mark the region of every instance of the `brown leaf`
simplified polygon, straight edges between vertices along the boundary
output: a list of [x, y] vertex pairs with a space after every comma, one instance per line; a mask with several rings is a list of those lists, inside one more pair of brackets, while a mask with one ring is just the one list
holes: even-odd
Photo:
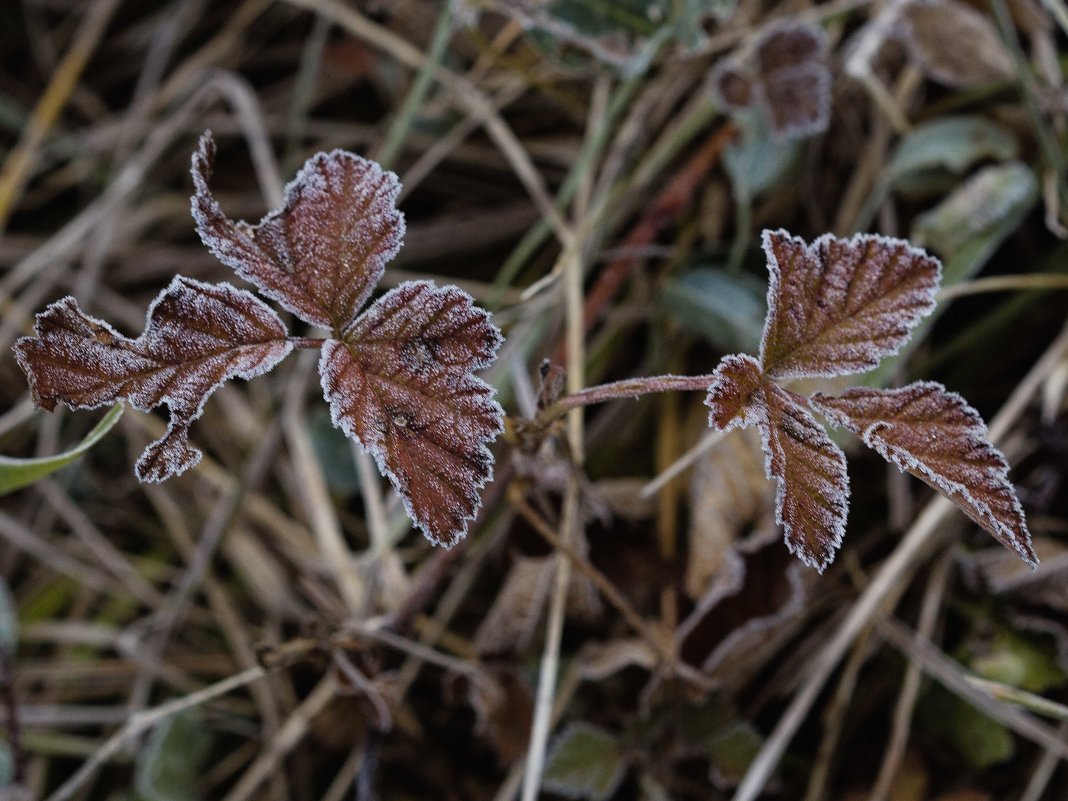
[[1008, 476], [1008, 466], [1003, 455], [990, 443], [986, 427], [978, 413], [959, 395], [934, 382], [918, 382], [898, 389], [888, 390], [853, 388], [837, 396], [814, 395], [812, 402], [828, 419], [860, 436], [864, 442], [900, 468], [916, 476], [952, 500], [973, 520], [1032, 566], [1038, 564], [1021, 506]]
[[494, 398], [494, 389], [471, 373], [490, 364], [503, 338], [485, 311], [474, 306], [471, 297], [456, 287], [437, 288], [431, 282], [405, 282], [379, 299], [338, 338], [326, 341], [320, 361], [322, 387], [335, 423], [370, 452], [398, 491], [410, 515], [431, 541], [449, 547], [463, 537], [480, 504], [480, 490], [492, 475], [493, 458], [486, 444], [503, 430], [503, 411]]
[[806, 22], [786, 20], [767, 27], [755, 44], [756, 60], [761, 75], [760, 90], [771, 118], [772, 129], [777, 135], [792, 138], [807, 136], [826, 130], [830, 119], [831, 97], [831, 75], [826, 62], [826, 38], [821, 28]]
[[934, 308], [942, 268], [937, 260], [904, 241], [863, 233], [846, 240], [825, 234], [810, 245], [783, 230], [765, 231], [762, 237], [769, 268], [768, 314], [761, 346], [761, 364], [766, 375], [778, 378], [828, 377], [870, 370], [884, 357], [895, 353], [908, 339], [911, 329]]
[[754, 358], [745, 354], [736, 354], [723, 357], [715, 370], [705, 402], [709, 409], [709, 426], [724, 431], [737, 427], [744, 427], [755, 424], [762, 419], [762, 410], [752, 402], [752, 397], [760, 388], [763, 382], [760, 367]]
[[762, 375], [757, 361], [747, 355], [732, 355], [723, 358], [716, 370], [705, 403], [710, 407], [709, 424], [721, 430], [756, 425], [761, 433], [765, 455], [765, 474], [778, 481], [776, 500], [776, 520], [784, 526], [787, 545], [803, 561], [821, 572], [831, 562], [843, 536], [848, 509], [849, 488], [845, 457], [804, 405], [804, 398], [780, 387]]
[[205, 132], [192, 159], [192, 173], [196, 190], [191, 202], [197, 232], [213, 254], [264, 293], [307, 322], [329, 328], [337, 335], [352, 321], [380, 279], [386, 263], [398, 253], [405, 231], [404, 216], [394, 207], [401, 188], [396, 176], [368, 160], [341, 150], [313, 155], [286, 187], [284, 208], [270, 212], [255, 226], [228, 219], [209, 190], [216, 149], [210, 132]]
[[765, 466], [768, 476], [777, 478], [776, 517], [784, 527], [787, 547], [804, 562], [821, 572], [831, 563], [843, 537], [848, 510], [849, 486], [845, 456], [804, 405], [804, 399], [769, 381], [763, 385], [760, 396], [766, 409], [766, 417], [760, 427], [766, 455]]
[[911, 0], [901, 8], [904, 38], [911, 56], [932, 79], [947, 86], [964, 88], [1014, 80], [1012, 59], [991, 19], [968, 5], [956, 0]]
[[710, 76], [710, 82], [717, 101], [722, 109], [728, 111], [738, 111], [747, 107], [752, 103], [755, 90], [753, 76], [750, 75], [742, 64], [733, 58], [727, 57], [717, 62]]
[[164, 403], [170, 408], [170, 422], [165, 437], [149, 445], [135, 467], [141, 481], [156, 482], [184, 472], [198, 462], [202, 453], [188, 444], [188, 426], [199, 417], [206, 399], [225, 381], [236, 376], [247, 379], [272, 369], [292, 348], [278, 315], [250, 293], [227, 284], [212, 285], [177, 276], [149, 307], [145, 331], [137, 340], [128, 339], [104, 322], [84, 314], [71, 296], [51, 304], [36, 317], [35, 336], [19, 338], [14, 347], [18, 363], [28, 377], [36, 405], [51, 411], [58, 401], [74, 409], [94, 408], [124, 399], [145, 412]]
[[778, 529], [775, 521], [773, 488], [765, 478], [759, 435], [754, 431], [731, 431], [694, 466], [690, 484], [690, 509], [689, 544], [684, 587], [690, 598], [697, 601], [705, 596], [711, 585], [731, 570], [731, 552], [748, 540], [765, 541], [768, 535], [777, 539]]

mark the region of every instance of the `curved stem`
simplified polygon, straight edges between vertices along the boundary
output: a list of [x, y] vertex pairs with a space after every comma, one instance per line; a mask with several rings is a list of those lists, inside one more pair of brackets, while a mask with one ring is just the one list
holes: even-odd
[[287, 337], [288, 341], [293, 345], [294, 349], [320, 349], [327, 339], [321, 338], [295, 337]]
[[592, 387], [564, 396], [541, 411], [538, 416], [538, 421], [544, 424], [559, 418], [572, 409], [619, 399], [634, 399], [646, 394], [675, 391], [707, 391], [713, 375], [684, 376], [670, 375], [628, 379]]

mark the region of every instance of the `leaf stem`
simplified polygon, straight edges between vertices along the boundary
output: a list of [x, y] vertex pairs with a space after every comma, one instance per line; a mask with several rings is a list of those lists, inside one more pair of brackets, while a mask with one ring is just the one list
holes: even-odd
[[321, 348], [327, 339], [321, 338], [297, 337], [288, 337], [287, 339], [292, 345], [294, 349], [309, 349], [316, 350]]
[[662, 375], [628, 379], [587, 388], [560, 398], [540, 412], [537, 419], [541, 423], [547, 423], [559, 418], [572, 409], [619, 399], [635, 399], [644, 394], [678, 391], [707, 391], [712, 379], [712, 375], [681, 376], [675, 375]]

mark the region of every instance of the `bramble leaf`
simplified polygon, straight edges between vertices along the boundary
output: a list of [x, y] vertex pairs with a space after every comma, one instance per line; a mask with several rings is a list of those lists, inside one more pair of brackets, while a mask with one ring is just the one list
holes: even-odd
[[759, 422], [763, 416], [763, 411], [753, 400], [753, 396], [761, 387], [763, 381], [759, 364], [753, 357], [745, 354], [736, 354], [723, 357], [715, 370], [705, 403], [709, 408], [709, 426], [724, 431], [737, 427], [744, 428]]
[[141, 481], [157, 482], [183, 472], [197, 463], [202, 453], [188, 444], [188, 427], [199, 417], [206, 399], [225, 381], [236, 376], [248, 379], [269, 370], [292, 350], [284, 326], [276, 314], [253, 294], [224, 283], [213, 285], [178, 276], [149, 306], [145, 331], [137, 340], [126, 338], [104, 322], [84, 314], [71, 296], [51, 304], [36, 317], [35, 336], [19, 338], [14, 347], [18, 363], [28, 377], [36, 406], [51, 411], [58, 401], [73, 409], [94, 408], [124, 399], [143, 412], [165, 403], [170, 409], [170, 421], [166, 435], [146, 448], [135, 469]]
[[490, 364], [503, 339], [485, 311], [474, 306], [470, 296], [453, 286], [438, 288], [428, 281], [405, 282], [375, 302], [339, 338], [326, 341], [320, 362], [322, 387], [335, 423], [373, 455], [398, 492], [409, 513], [431, 541], [449, 547], [463, 537], [480, 504], [479, 490], [492, 476], [493, 457], [485, 444], [503, 430], [503, 411], [494, 398], [494, 389], [471, 373]]
[[852, 388], [837, 396], [814, 395], [811, 403], [832, 422], [853, 432], [890, 462], [921, 479], [954, 502], [975, 522], [1034, 567], [1038, 562], [1020, 503], [1008, 476], [1008, 466], [1002, 453], [989, 442], [987, 429], [978, 412], [959, 395], [934, 382], [917, 382], [898, 389], [887, 390]]
[[843, 537], [848, 508], [849, 486], [845, 457], [804, 405], [804, 399], [763, 377], [756, 360], [746, 355], [726, 356], [717, 368], [705, 402], [710, 408], [710, 425], [721, 430], [757, 425], [762, 437], [766, 475], [777, 480], [776, 519], [783, 527], [788, 548], [807, 564], [821, 571], [832, 561]]
[[876, 366], [882, 358], [895, 352], [906, 342], [913, 327], [934, 308], [941, 267], [937, 260], [902, 240], [861, 233], [847, 240], [825, 234], [810, 245], [780, 229], [763, 233], [763, 241], [770, 273], [768, 312], [759, 359], [766, 375], [777, 378], [828, 377], [866, 371]]
[[256, 226], [228, 219], [209, 190], [216, 148], [210, 132], [205, 132], [192, 159], [192, 173], [196, 191], [190, 202], [197, 230], [204, 244], [224, 263], [267, 295], [307, 322], [332, 329], [337, 334], [352, 321], [380, 279], [386, 263], [398, 253], [405, 231], [404, 216], [394, 207], [401, 188], [396, 175], [354, 154], [339, 150], [313, 155], [286, 187], [284, 208], [270, 212]]
[[778, 137], [799, 138], [825, 131], [830, 121], [831, 97], [831, 74], [826, 63], [826, 37], [819, 27], [806, 23], [789, 21], [769, 27], [756, 42], [756, 60], [760, 70], [763, 99], [771, 117], [773, 131]]
[[767, 380], [762, 390], [767, 419], [759, 426], [766, 456], [765, 467], [768, 476], [777, 478], [776, 515], [778, 522], [784, 526], [787, 547], [804, 562], [821, 572], [832, 562], [843, 537], [848, 513], [849, 483], [844, 454], [804, 405], [804, 399]]

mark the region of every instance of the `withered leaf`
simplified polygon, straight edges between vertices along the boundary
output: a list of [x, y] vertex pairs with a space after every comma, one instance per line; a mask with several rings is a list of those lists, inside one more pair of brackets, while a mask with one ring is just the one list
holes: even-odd
[[494, 398], [494, 389], [472, 374], [491, 363], [503, 338], [485, 311], [474, 306], [471, 297], [457, 287], [436, 287], [428, 281], [405, 282], [372, 304], [339, 338], [326, 341], [320, 361], [322, 389], [331, 409], [333, 422], [370, 452], [399, 493], [409, 513], [431, 541], [449, 547], [463, 537], [480, 504], [479, 491], [492, 476], [493, 457], [485, 444], [503, 430], [503, 411]]
[[727, 111], [736, 111], [746, 108], [752, 103], [755, 90], [753, 76], [750, 75], [742, 64], [733, 58], [729, 57], [720, 60], [715, 66], [710, 77], [710, 82], [717, 101], [722, 108]]
[[253, 294], [224, 283], [212, 285], [177, 276], [149, 307], [146, 328], [138, 339], [128, 339], [104, 322], [83, 313], [71, 296], [52, 303], [36, 317], [35, 336], [19, 338], [14, 347], [19, 365], [27, 375], [36, 406], [52, 411], [58, 401], [74, 409], [94, 408], [124, 399], [143, 412], [165, 403], [171, 411], [167, 434], [147, 447], [135, 468], [141, 481], [157, 482], [183, 472], [198, 463], [202, 453], [188, 444], [188, 427], [199, 417], [206, 399], [225, 381], [236, 376], [247, 379], [269, 370], [290, 352], [291, 346], [279, 317]]
[[1011, 57], [991, 19], [966, 3], [955, 0], [910, 0], [901, 7], [904, 40], [912, 58], [933, 80], [950, 87], [965, 88], [1013, 80], [1014, 71]]
[[765, 378], [755, 360], [746, 354], [724, 357], [716, 371], [705, 402], [710, 408], [710, 424], [722, 430], [756, 425], [761, 433], [767, 477], [777, 479], [776, 519], [783, 527], [788, 548], [806, 563], [821, 571], [831, 562], [843, 536], [848, 509], [849, 486], [845, 457], [805, 406], [804, 399]]
[[1008, 467], [1004, 455], [990, 443], [986, 427], [979, 414], [959, 395], [934, 382], [917, 382], [898, 389], [886, 390], [859, 388], [850, 389], [837, 396], [815, 395], [811, 401], [828, 419], [860, 436], [865, 443], [901, 469], [916, 476], [952, 500], [973, 520], [1032, 566], [1038, 564], [1021, 506], [1008, 476]]
[[763, 244], [769, 267], [768, 313], [761, 348], [761, 364], [766, 375], [778, 378], [829, 377], [864, 371], [875, 367], [882, 358], [895, 352], [906, 342], [913, 327], [933, 309], [941, 274], [940, 262], [902, 240], [861, 233], [848, 240], [825, 234], [810, 245], [780, 229], [763, 233]]
[[205, 132], [192, 159], [192, 173], [196, 191], [191, 200], [196, 229], [205, 245], [224, 263], [271, 298], [306, 321], [332, 330], [337, 334], [351, 322], [380, 279], [386, 263], [398, 253], [405, 231], [403, 215], [394, 207], [401, 188], [396, 176], [373, 162], [343, 150], [315, 154], [286, 187], [284, 207], [269, 213], [256, 226], [228, 219], [209, 189], [216, 148], [210, 132]]

